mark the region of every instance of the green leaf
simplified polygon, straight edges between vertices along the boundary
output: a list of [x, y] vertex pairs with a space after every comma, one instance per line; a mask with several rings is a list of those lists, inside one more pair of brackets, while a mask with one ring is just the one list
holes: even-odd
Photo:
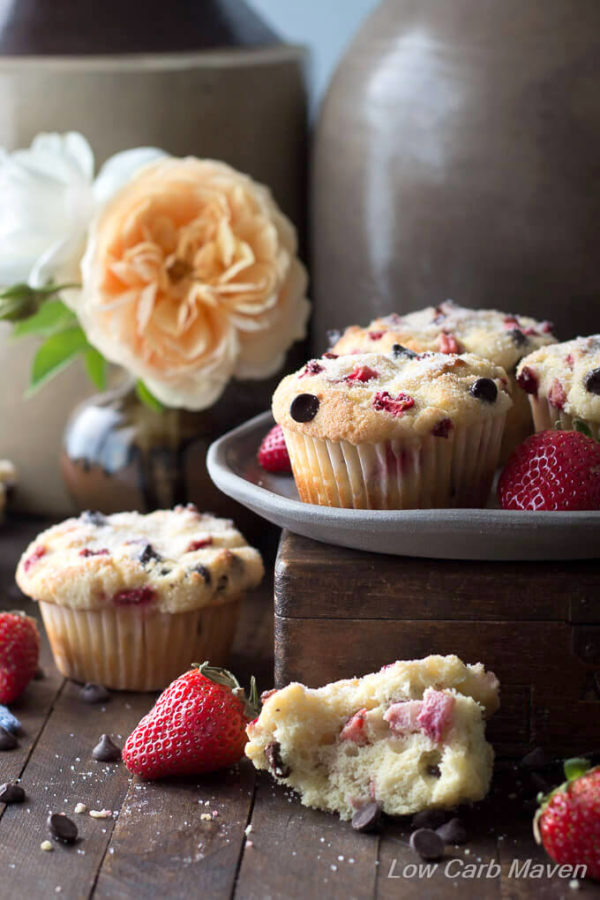
[[19, 284], [6, 289], [0, 293], [0, 320], [12, 321], [13, 322], [24, 318], [35, 312], [37, 308], [35, 297], [35, 293], [26, 284]]
[[582, 758], [572, 758], [564, 761], [564, 770], [568, 783], [584, 774], [590, 769], [591, 765], [589, 760]]
[[46, 300], [34, 314], [16, 324], [13, 330], [13, 336], [18, 337], [34, 334], [44, 336], [48, 336], [69, 327], [75, 326], [77, 322], [77, 317], [60, 299]]
[[161, 402], [156, 398], [142, 381], [138, 380], [136, 383], [136, 393], [141, 402], [150, 409], [158, 413], [163, 412], [165, 408]]
[[85, 334], [81, 328], [77, 326], [49, 336], [40, 347], [34, 357], [31, 382], [27, 394], [30, 395], [49, 379], [61, 371], [78, 355], [89, 347]]
[[593, 438], [591, 430], [587, 424], [583, 421], [578, 419], [574, 419], [573, 424], [574, 430], [584, 434], [589, 437]]
[[107, 367], [106, 360], [99, 351], [92, 347], [85, 352], [84, 359], [84, 363], [88, 376], [97, 389], [105, 391], [107, 382]]

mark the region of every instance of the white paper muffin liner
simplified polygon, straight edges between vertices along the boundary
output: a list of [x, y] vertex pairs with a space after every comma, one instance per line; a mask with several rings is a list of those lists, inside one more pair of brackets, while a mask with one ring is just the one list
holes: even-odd
[[464, 507], [481, 507], [486, 505], [497, 464], [506, 416], [495, 416], [480, 424], [452, 428], [447, 438], [428, 436], [410, 441], [393, 440], [372, 444], [354, 445], [346, 441], [337, 442], [309, 437], [305, 434], [284, 429], [285, 438], [299, 495], [304, 502], [335, 507], [363, 509], [398, 509]]
[[66, 677], [83, 682], [96, 682], [114, 689], [137, 691], [161, 690], [190, 667], [191, 663], [210, 660], [211, 664], [220, 665], [226, 662], [235, 633], [241, 598], [236, 597], [227, 602], [210, 605], [188, 612], [168, 613], [141, 607], [114, 607], [98, 610], [81, 610], [41, 601], [39, 605], [57, 668]]
[[537, 397], [530, 394], [528, 397], [532, 413], [535, 431], [554, 430], [558, 421], [562, 430], [574, 430], [574, 424], [575, 420], [584, 423], [589, 429], [591, 434], [596, 440], [600, 440], [600, 423], [590, 421], [580, 416], [573, 416], [558, 408], [549, 403], [547, 397]]

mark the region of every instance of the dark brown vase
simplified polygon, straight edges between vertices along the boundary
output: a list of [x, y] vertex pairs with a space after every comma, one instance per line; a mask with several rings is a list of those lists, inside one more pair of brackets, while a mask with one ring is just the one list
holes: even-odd
[[520, 0], [384, 0], [367, 21], [336, 72], [323, 107], [316, 140], [313, 191], [312, 247], [314, 251], [315, 339], [322, 348], [325, 329], [368, 320], [373, 315], [422, 307], [448, 297], [466, 305], [506, 309], [554, 320], [561, 337], [600, 330], [600, 4], [595, 0], [547, 0], [533, 3]]

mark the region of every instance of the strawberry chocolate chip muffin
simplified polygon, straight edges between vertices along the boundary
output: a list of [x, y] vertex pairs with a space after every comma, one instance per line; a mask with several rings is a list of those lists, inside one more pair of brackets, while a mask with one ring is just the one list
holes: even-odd
[[25, 594], [38, 601], [57, 666], [64, 675], [79, 681], [99, 682], [111, 688], [131, 690], [156, 690], [164, 687], [197, 659], [209, 658], [217, 664], [225, 661], [233, 638], [241, 599], [246, 590], [259, 584], [264, 571], [259, 551], [249, 547], [232, 522], [199, 513], [193, 505], [142, 515], [131, 511], [107, 516], [90, 511], [50, 528], [38, 536], [21, 557], [16, 574], [17, 582]]
[[399, 661], [365, 677], [339, 681], [314, 690], [295, 682], [265, 697], [260, 716], [246, 728], [249, 739], [245, 752], [257, 769], [264, 769], [299, 793], [304, 805], [337, 812], [342, 819], [349, 819], [366, 806], [375, 802], [388, 815], [406, 815], [430, 808], [450, 808], [462, 802], [481, 800], [488, 792], [493, 766], [493, 749], [485, 740], [485, 719], [499, 707], [497, 678], [480, 664], [465, 666], [457, 656], [430, 656], [422, 660]]
[[385, 509], [485, 506], [497, 462], [506, 416], [512, 404], [505, 369], [471, 354], [453, 355], [414, 352], [396, 343], [390, 355], [362, 354], [309, 361], [302, 369], [282, 380], [273, 397], [273, 415], [283, 430], [298, 491], [303, 502], [346, 508]]
[[517, 371], [517, 383], [530, 402], [536, 432], [555, 428], [557, 423], [565, 430], [573, 429], [577, 421], [583, 424], [594, 438], [600, 439], [600, 334], [586, 337], [581, 337], [562, 343], [540, 348], [522, 359]]
[[336, 339], [331, 351], [336, 354], [375, 352], [389, 352], [394, 344], [398, 343], [416, 351], [431, 351], [445, 353], [473, 353], [486, 358], [505, 369], [508, 374], [514, 405], [508, 413], [500, 458], [506, 459], [513, 448], [523, 440], [532, 430], [530, 410], [525, 398], [513, 389], [516, 366], [523, 357], [542, 346], [555, 343], [551, 323], [494, 310], [480, 310], [465, 308], [448, 300], [437, 306], [433, 306], [404, 315], [393, 314], [375, 320], [365, 328], [352, 326]]

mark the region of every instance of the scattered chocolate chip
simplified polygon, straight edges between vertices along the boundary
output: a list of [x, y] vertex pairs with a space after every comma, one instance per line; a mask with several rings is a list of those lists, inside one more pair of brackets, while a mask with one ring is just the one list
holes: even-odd
[[339, 341], [342, 336], [342, 332], [340, 330], [336, 330], [332, 329], [327, 331], [326, 333], [330, 348], [332, 347]]
[[445, 843], [443, 839], [437, 832], [427, 828], [420, 828], [411, 834], [409, 843], [412, 850], [425, 860], [439, 860], [444, 854]]
[[291, 772], [290, 768], [281, 760], [281, 748], [279, 742], [275, 741], [268, 744], [265, 748], [265, 754], [271, 770], [274, 775], [279, 778], [288, 778]]
[[528, 343], [528, 338], [520, 328], [514, 328], [509, 331], [509, 333], [516, 346], [522, 346]]
[[38, 667], [34, 675], [34, 680], [38, 681], [40, 680], [44, 680], [46, 676], [45, 673], [44, 669], [40, 667]]
[[212, 580], [210, 572], [208, 568], [203, 565], [198, 565], [192, 570], [200, 574], [204, 581], [206, 585], [210, 585]]
[[108, 734], [102, 734], [99, 742], [94, 748], [92, 752], [92, 756], [95, 760], [105, 762], [113, 762], [121, 759], [121, 750], [114, 742]]
[[553, 758], [547, 754], [543, 748], [539, 747], [535, 747], [521, 759], [519, 765], [524, 768], [529, 769], [535, 769], [544, 767], [553, 762]]
[[301, 423], [308, 422], [315, 418], [319, 409], [320, 403], [319, 399], [313, 394], [304, 393], [295, 397], [290, 406], [290, 415], [296, 421]]
[[470, 392], [475, 398], [488, 403], [494, 403], [497, 397], [498, 391], [495, 382], [489, 378], [479, 378], [470, 386]]
[[4, 728], [0, 726], [0, 751], [8, 751], [13, 749], [18, 746], [18, 742], [14, 734], [8, 731]]
[[105, 525], [106, 521], [106, 517], [102, 513], [95, 511], [86, 510], [81, 513], [81, 518], [83, 522], [97, 526]]
[[406, 357], [409, 358], [415, 358], [419, 355], [412, 350], [398, 343], [392, 346], [392, 354], [394, 358]]
[[85, 702], [91, 704], [106, 702], [110, 699], [110, 692], [102, 685], [94, 683], [87, 683], [80, 689], [79, 696]]
[[426, 774], [432, 777], [437, 778], [441, 778], [441, 771], [439, 765], [430, 765], [426, 767]]
[[600, 368], [596, 368], [587, 373], [584, 378], [584, 386], [587, 391], [596, 395], [600, 395]]
[[467, 842], [467, 833], [463, 824], [459, 818], [455, 817], [436, 829], [436, 832], [446, 844], [463, 844]]
[[51, 835], [56, 840], [68, 844], [73, 844], [77, 840], [78, 832], [77, 827], [73, 821], [65, 815], [61, 813], [52, 813], [48, 816], [47, 825]]
[[380, 829], [382, 817], [382, 811], [380, 806], [377, 802], [373, 801], [368, 803], [355, 812], [352, 818], [351, 823], [353, 829], [363, 833], [374, 832]]
[[415, 829], [430, 829], [435, 830], [445, 822], [448, 818], [448, 812], [438, 809], [427, 809], [415, 814], [412, 818], [411, 826]]
[[150, 561], [160, 561], [161, 557], [151, 544], [146, 544], [141, 553], [139, 557], [139, 561], [143, 566], [147, 565]]
[[25, 791], [21, 786], [13, 783], [5, 783], [0, 786], [0, 803], [10, 804], [21, 803], [25, 800]]

